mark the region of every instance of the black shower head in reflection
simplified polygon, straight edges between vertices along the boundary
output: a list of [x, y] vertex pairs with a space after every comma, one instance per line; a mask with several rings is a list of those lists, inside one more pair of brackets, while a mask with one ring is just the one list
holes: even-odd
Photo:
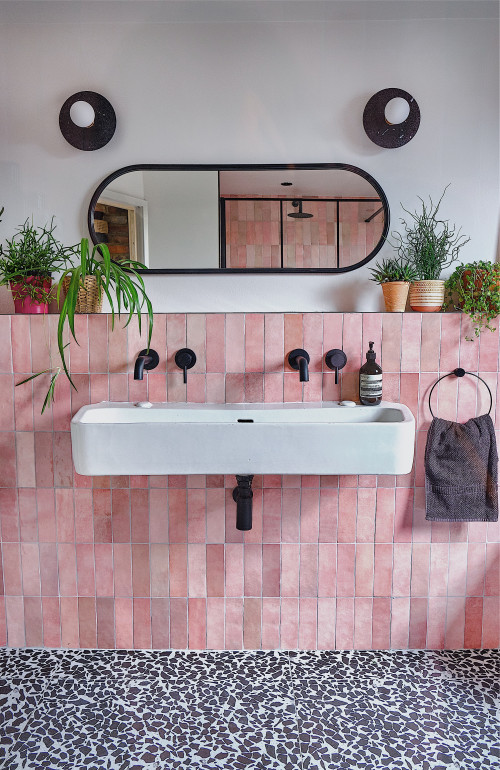
[[312, 218], [314, 214], [304, 212], [302, 211], [303, 204], [302, 200], [295, 200], [291, 202], [293, 207], [298, 208], [298, 212], [293, 212], [288, 214], [289, 217], [297, 219], [308, 218]]

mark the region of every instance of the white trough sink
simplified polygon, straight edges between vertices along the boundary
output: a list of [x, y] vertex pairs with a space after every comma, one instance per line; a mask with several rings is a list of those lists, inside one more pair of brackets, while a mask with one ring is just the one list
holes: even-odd
[[404, 404], [384, 402], [379, 406], [342, 406], [335, 402], [312, 404], [196, 404], [158, 403], [146, 408], [131, 403], [103, 402], [82, 407], [71, 421], [73, 459], [77, 473], [85, 475], [245, 474], [404, 474], [410, 472], [413, 460], [415, 423], [411, 411]]

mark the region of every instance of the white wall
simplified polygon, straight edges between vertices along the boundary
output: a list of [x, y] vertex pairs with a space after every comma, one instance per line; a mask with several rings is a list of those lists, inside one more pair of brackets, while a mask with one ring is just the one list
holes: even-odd
[[[0, 237], [7, 237], [29, 215], [41, 224], [56, 214], [58, 236], [68, 244], [87, 234], [86, 213], [90, 196], [99, 182], [114, 169], [134, 163], [190, 163], [345, 162], [362, 167], [378, 180], [388, 196], [394, 226], [401, 214], [400, 202], [413, 209], [418, 203], [417, 195], [438, 197], [447, 183], [452, 182], [442, 206], [443, 215], [461, 226], [471, 241], [462, 252], [463, 260], [496, 259], [498, 239], [499, 186], [498, 21], [493, 18], [496, 3], [385, 3], [367, 3], [351, 4], [348, 15], [335, 3], [288, 3], [290, 15], [282, 4], [259, 3], [262, 18], [279, 17], [276, 21], [256, 20], [256, 13], [240, 13], [243, 3], [223, 4], [204, 0], [204, 22], [182, 22], [182, 4], [173, 4], [178, 22], [165, 22], [169, 3], [136, 2], [129, 17], [122, 3], [36, 3], [22, 0], [0, 3], [0, 86], [2, 97], [0, 124], [0, 205], [6, 205]], [[156, 311], [325, 310], [378, 310], [381, 306], [380, 288], [369, 282], [366, 268], [341, 276], [151, 276], [146, 283]], [[416, 97], [423, 117], [416, 137], [402, 149], [384, 150], [371, 143], [362, 130], [362, 110], [372, 93], [389, 86], [402, 87]], [[111, 142], [98, 152], [80, 152], [65, 142], [58, 128], [58, 113], [67, 96], [79, 90], [98, 90], [112, 102], [117, 115], [117, 131]], [[11, 311], [10, 298], [4, 292], [0, 309]], [[408, 18], [435, 15], [439, 6], [445, 18]], [[376, 5], [384, 18], [373, 18]], [[200, 3], [189, 7], [194, 18]]]

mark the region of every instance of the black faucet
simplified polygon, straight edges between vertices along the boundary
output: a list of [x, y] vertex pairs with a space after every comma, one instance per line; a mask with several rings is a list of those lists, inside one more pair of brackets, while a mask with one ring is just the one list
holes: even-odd
[[299, 370], [299, 376], [300, 382], [309, 382], [309, 375], [308, 366], [310, 359], [309, 353], [302, 349], [295, 349], [288, 354], [288, 362], [292, 369]]
[[142, 350], [136, 360], [134, 368], [134, 380], [143, 380], [144, 369], [149, 370], [153, 369], [159, 364], [159, 357], [156, 351], [150, 348], [149, 350]]

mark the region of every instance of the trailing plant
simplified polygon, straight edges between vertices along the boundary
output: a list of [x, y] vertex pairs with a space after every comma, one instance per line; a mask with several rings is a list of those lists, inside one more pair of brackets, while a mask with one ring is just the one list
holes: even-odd
[[495, 330], [491, 323], [500, 313], [500, 264], [482, 261], [459, 265], [446, 281], [445, 285], [447, 306], [461, 310], [469, 316], [473, 324], [475, 336], [479, 337], [482, 330]]
[[410, 264], [401, 258], [387, 258], [375, 264], [375, 268], [371, 269], [372, 276], [371, 280], [380, 284], [392, 282], [414, 282], [417, 278], [415, 268]]
[[[22, 296], [30, 296], [34, 302], [44, 303], [50, 301], [53, 291], [49, 288], [44, 287], [43, 281], [51, 278], [53, 272], [60, 270], [75, 253], [76, 246], [66, 247], [55, 238], [54, 233], [56, 227], [53, 217], [50, 224], [36, 228], [28, 218], [11, 239], [6, 239], [6, 246], [0, 246], [0, 285], [13, 284], [23, 284]], [[24, 280], [32, 276], [41, 280], [27, 284]]]
[[403, 207], [403, 210], [412, 218], [408, 223], [405, 219], [400, 220], [404, 229], [403, 233], [393, 232], [394, 246], [400, 258], [405, 260], [413, 266], [416, 272], [418, 280], [439, 280], [443, 270], [458, 260], [458, 255], [461, 249], [470, 239], [461, 234], [461, 229], [457, 229], [446, 220], [439, 218], [439, 209], [449, 184], [435, 205], [430, 197], [428, 205], [421, 197], [421, 211], [410, 212]]
[[[95, 276], [98, 291], [104, 293], [108, 300], [111, 311], [112, 329], [114, 328], [115, 316], [121, 317], [122, 313], [127, 313], [126, 327], [136, 315], [140, 333], [142, 329], [142, 309], [146, 308], [148, 320], [147, 350], [150, 344], [154, 319], [151, 301], [147, 296], [143, 279], [139, 272], [145, 267], [131, 260], [122, 260], [118, 263], [112, 260], [107, 244], [96, 244], [90, 253], [88, 239], [82, 238], [80, 245], [80, 262], [65, 269], [61, 276], [57, 290], [57, 300], [60, 310], [57, 333], [57, 341], [60, 364], [37, 373], [16, 384], [20, 385], [44, 374], [50, 374], [50, 384], [43, 404], [42, 411], [54, 401], [55, 384], [59, 375], [63, 371], [74, 389], [77, 390], [69, 371], [65, 356], [65, 349], [69, 343], [64, 344], [64, 333], [67, 322], [70, 333], [77, 344], [74, 321], [79, 291], [84, 290], [84, 281], [87, 276]], [[70, 280], [64, 298], [62, 298], [62, 288], [65, 277]]]

